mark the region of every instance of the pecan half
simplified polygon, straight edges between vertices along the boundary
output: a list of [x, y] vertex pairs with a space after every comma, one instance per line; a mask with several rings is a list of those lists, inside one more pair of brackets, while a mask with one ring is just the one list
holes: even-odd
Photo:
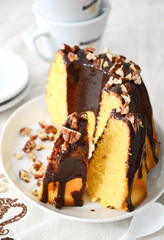
[[69, 144], [75, 143], [80, 139], [81, 135], [82, 134], [78, 132], [67, 128], [66, 127], [62, 127], [63, 139], [69, 143], [71, 143]]

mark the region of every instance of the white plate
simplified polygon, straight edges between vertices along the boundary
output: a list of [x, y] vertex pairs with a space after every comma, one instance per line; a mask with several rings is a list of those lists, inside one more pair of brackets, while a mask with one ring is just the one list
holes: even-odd
[[12, 52], [8, 50], [0, 48], [0, 103], [2, 103], [14, 97], [24, 89], [28, 82], [29, 78], [29, 73], [28, 68], [26, 64], [22, 58], [15, 53]]
[[29, 92], [29, 91], [31, 88], [32, 83], [31, 80], [29, 80], [27, 85], [23, 91], [22, 91], [17, 95], [13, 98], [9, 100], [4, 103], [0, 103], [0, 112], [2, 112], [14, 106], [24, 99]]
[[[36, 180], [33, 180], [29, 183], [25, 183], [19, 179], [18, 174], [19, 169], [22, 168], [26, 170], [30, 167], [31, 164], [28, 159], [18, 160], [14, 158], [13, 153], [18, 152], [22, 149], [26, 141], [25, 137], [19, 136], [19, 132], [20, 128], [27, 126], [28, 127], [33, 127], [42, 119], [49, 119], [49, 117], [45, 103], [44, 96], [40, 96], [25, 104], [16, 111], [10, 118], [7, 122], [2, 134], [1, 143], [1, 159], [4, 170], [9, 181], [14, 185], [17, 190], [21, 193], [32, 203], [40, 208], [52, 213], [71, 219], [79, 221], [88, 222], [108, 222], [115, 221], [127, 218], [132, 216], [136, 213], [143, 210], [160, 197], [164, 190], [164, 172], [160, 172], [162, 160], [160, 156], [160, 161], [158, 165], [151, 172], [148, 177], [148, 195], [146, 199], [132, 212], [125, 212], [113, 209], [106, 208], [102, 208], [98, 202], [94, 203], [89, 202], [87, 196], [85, 196], [85, 201], [83, 207], [63, 207], [61, 210], [55, 209], [55, 207], [49, 204], [45, 204], [38, 201], [36, 197], [30, 193], [36, 188]], [[38, 153], [40, 154], [39, 159], [42, 161], [47, 162], [45, 154], [43, 150]], [[96, 211], [90, 211], [94, 209]]]

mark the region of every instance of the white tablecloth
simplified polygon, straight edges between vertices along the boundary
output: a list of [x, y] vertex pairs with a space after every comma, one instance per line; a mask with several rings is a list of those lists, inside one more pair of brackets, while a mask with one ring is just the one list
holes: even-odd
[[[102, 42], [102, 48], [107, 45], [113, 53], [119, 53], [126, 56], [129, 60], [132, 59], [142, 67], [142, 76], [148, 89], [152, 104], [156, 121], [164, 129], [163, 125], [164, 119], [164, 103], [163, 99], [164, 85], [164, 6], [164, 0], [137, 0], [111, 0], [112, 9], [104, 36]], [[35, 207], [12, 189], [4, 193], [0, 193], [0, 198], [9, 198], [13, 199], [18, 198], [18, 202], [23, 203], [27, 206], [27, 215], [17, 222], [11, 223], [5, 226], [10, 232], [6, 235], [1, 237], [11, 237], [17, 240], [29, 240], [62, 239], [60, 240], [69, 239], [89, 239], [117, 240], [128, 228], [131, 219], [110, 223], [101, 223], [90, 224], [71, 221], [60, 217], [56, 217]], [[35, 20], [32, 13], [32, 0], [0, 0], [0, 47], [6, 48], [15, 52], [22, 56], [27, 63], [30, 71], [32, 82], [32, 89], [28, 95], [21, 103], [6, 111], [0, 114], [0, 133], [8, 117], [23, 103], [41, 94], [45, 93], [45, 88], [49, 64], [41, 60], [26, 48], [22, 40], [22, 34], [28, 30], [35, 26]], [[139, 238], [145, 240], [164, 240], [164, 228], [158, 232], [148, 237]], [[158, 201], [164, 204], [164, 193]], [[163, 148], [164, 139], [160, 139]], [[5, 220], [2, 217], [0, 224]], [[2, 170], [0, 165], [0, 172]]]

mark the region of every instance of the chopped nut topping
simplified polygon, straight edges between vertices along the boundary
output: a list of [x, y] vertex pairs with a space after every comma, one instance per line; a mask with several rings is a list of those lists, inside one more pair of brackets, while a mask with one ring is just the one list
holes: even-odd
[[70, 47], [67, 45], [66, 44], [62, 44], [61, 50], [65, 50], [63, 51], [67, 50], [70, 50]]
[[22, 159], [22, 153], [17, 153], [13, 155], [19, 160]]
[[25, 127], [21, 129], [20, 128], [20, 133], [22, 136], [26, 136], [30, 135], [30, 134], [32, 130], [33, 129], [27, 128], [29, 127]]
[[105, 47], [103, 51], [103, 54], [109, 53], [109, 51], [108, 47]]
[[125, 61], [126, 59], [126, 57], [120, 55], [116, 57], [115, 62], [116, 63], [120, 63], [121, 61], [121, 63]]
[[96, 60], [97, 59], [97, 55], [91, 52], [89, 52], [86, 56], [87, 59], [90, 60]]
[[126, 115], [126, 119], [128, 119], [133, 125], [134, 123], [134, 119], [135, 121], [134, 116], [134, 114], [133, 113], [129, 113]]
[[67, 128], [66, 127], [62, 127], [63, 137], [64, 140], [71, 144], [76, 142], [80, 139], [81, 135], [82, 134], [78, 132]]
[[30, 180], [29, 173], [23, 169], [20, 169], [19, 172], [19, 177], [22, 181], [23, 179], [27, 184]]
[[35, 147], [36, 145], [34, 140], [28, 140], [25, 145], [23, 149], [24, 152], [28, 153], [32, 151]]
[[141, 69], [138, 65], [131, 61], [128, 62], [131, 64], [129, 68], [132, 70], [137, 72], [138, 73], [142, 72], [141, 71]]
[[140, 85], [142, 82], [141, 77], [139, 75], [135, 81], [134, 79], [134, 83], [137, 85]]
[[137, 117], [137, 124], [141, 127], [143, 128], [144, 127], [143, 123], [141, 119]]
[[90, 47], [86, 47], [88, 48], [84, 48], [84, 52], [87, 54], [90, 53], [94, 53], [95, 49]]
[[109, 67], [109, 64], [106, 60], [103, 64], [103, 66], [104, 68]]
[[71, 51], [74, 53], [75, 52], [80, 48], [76, 45], [74, 45], [71, 49]]
[[78, 116], [76, 112], [75, 112], [71, 114], [69, 121], [71, 125], [71, 129], [72, 128], [76, 130], [78, 130], [78, 122], [79, 124]]
[[27, 156], [31, 162], [35, 162], [36, 158], [36, 156], [34, 152], [32, 150], [30, 153], [29, 152]]
[[114, 62], [117, 57], [117, 56], [110, 53], [106, 53], [106, 55], [111, 62]]
[[128, 103], [125, 103], [121, 111], [121, 114], [127, 114], [129, 111], [129, 107]]
[[120, 113], [121, 112], [121, 108], [119, 107], [117, 107], [116, 110], [117, 113]]
[[115, 73], [120, 76], [123, 77], [124, 77], [124, 73], [123, 64], [121, 67], [115, 70]]
[[52, 125], [49, 125], [45, 127], [45, 133], [51, 133], [56, 134], [57, 132], [57, 128]]
[[122, 92], [127, 92], [127, 90], [125, 86], [125, 85], [122, 84], [121, 87]]
[[99, 58], [97, 58], [94, 63], [94, 65], [98, 70], [101, 62], [101, 59]]
[[120, 96], [124, 99], [125, 103], [128, 103], [129, 104], [131, 100], [129, 95], [127, 94], [128, 95], [123, 94]]
[[64, 141], [63, 146], [62, 144], [62, 149], [60, 150], [64, 151], [67, 151], [69, 149], [69, 145], [67, 141]]
[[128, 81], [132, 80], [132, 74], [130, 72], [127, 76], [126, 74], [126, 79], [130, 80]]
[[72, 53], [74, 52], [69, 52], [68, 55], [68, 57], [71, 62], [79, 60], [79, 56], [78, 58], [77, 54]]
[[99, 69], [102, 70], [103, 64], [104, 63], [104, 59], [100, 59], [100, 62]]
[[38, 196], [39, 194], [38, 190], [35, 190], [31, 193], [35, 196]]

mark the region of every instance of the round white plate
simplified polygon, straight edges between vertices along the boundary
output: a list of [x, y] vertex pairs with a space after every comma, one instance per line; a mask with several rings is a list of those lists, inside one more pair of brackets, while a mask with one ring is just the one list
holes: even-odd
[[20, 92], [20, 93], [10, 100], [6, 101], [6, 102], [1, 104], [0, 102], [0, 112], [2, 112], [14, 106], [24, 99], [29, 92], [29, 91], [31, 88], [32, 83], [31, 80], [29, 80], [27, 85], [24, 90]]
[[28, 82], [29, 78], [29, 71], [27, 66], [23, 59], [15, 53], [12, 52], [8, 50], [0, 48], [0, 103], [3, 103], [8, 100], [14, 97], [24, 89]]
[[[27, 159], [17, 160], [13, 155], [14, 153], [19, 152], [23, 147], [27, 139], [19, 134], [19, 130], [23, 127], [30, 127], [34, 128], [41, 119], [49, 120], [49, 117], [44, 99], [44, 96], [40, 96], [28, 102], [18, 109], [9, 119], [4, 127], [1, 139], [1, 159], [2, 163], [6, 176], [10, 182], [14, 185], [17, 190], [21, 193], [32, 203], [40, 208], [55, 214], [71, 219], [79, 221], [88, 222], [108, 222], [115, 221], [127, 218], [132, 216], [136, 213], [143, 210], [160, 197], [160, 196], [164, 191], [164, 171], [160, 172], [162, 165], [162, 158], [160, 155], [160, 160], [156, 167], [148, 174], [148, 195], [146, 199], [132, 212], [126, 212], [113, 209], [106, 208], [102, 208], [99, 202], [93, 203], [89, 202], [88, 198], [86, 195], [83, 207], [64, 207], [60, 210], [49, 204], [45, 204], [38, 201], [36, 197], [32, 195], [32, 191], [36, 188], [36, 180], [31, 180], [31, 183], [26, 183], [20, 180], [18, 176], [19, 169], [24, 168], [22, 169], [28, 170], [32, 163]], [[47, 163], [45, 150], [39, 151], [39, 160], [43, 161], [45, 164]], [[48, 151], [48, 154], [51, 150], [51, 147]]]

